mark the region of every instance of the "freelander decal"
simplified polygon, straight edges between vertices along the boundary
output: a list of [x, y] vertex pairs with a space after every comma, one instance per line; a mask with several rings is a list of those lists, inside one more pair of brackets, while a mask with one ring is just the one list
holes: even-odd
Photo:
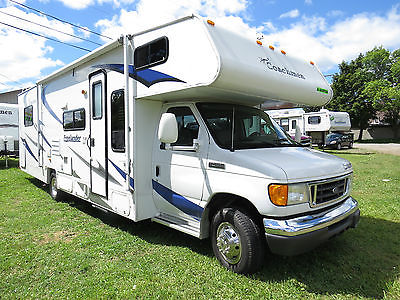
[[[149, 87], [156, 83], [169, 81], [176, 82], [180, 82], [184, 83], [186, 82], [171, 76], [167, 74], [150, 69], [147, 69], [136, 71], [133, 65], [129, 65], [129, 76], [134, 79], [138, 81], [147, 87]], [[97, 68], [104, 69], [108, 70], [115, 71], [122, 74], [124, 73], [124, 64], [101, 64], [99, 65], [95, 65], [92, 67]]]

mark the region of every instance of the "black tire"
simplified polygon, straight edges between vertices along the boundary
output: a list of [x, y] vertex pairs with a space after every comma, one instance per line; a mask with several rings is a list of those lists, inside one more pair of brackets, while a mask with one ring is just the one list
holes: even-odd
[[211, 226], [211, 235], [213, 252], [221, 264], [226, 268], [236, 273], [247, 274], [256, 272], [262, 266], [265, 248], [264, 238], [259, 227], [256, 223], [247, 213], [236, 208], [223, 208], [214, 215]]
[[341, 143], [337, 143], [336, 148], [337, 150], [341, 150], [342, 148], [342, 147]]
[[57, 190], [57, 182], [56, 175], [53, 171], [50, 176], [49, 187], [49, 193], [52, 198], [57, 201], [60, 201], [62, 198], [62, 190], [61, 192], [58, 188]]

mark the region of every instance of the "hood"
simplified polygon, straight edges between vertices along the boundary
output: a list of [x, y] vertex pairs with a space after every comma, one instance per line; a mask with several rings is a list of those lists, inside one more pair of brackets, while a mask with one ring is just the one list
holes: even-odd
[[247, 150], [238, 150], [232, 153], [234, 157], [235, 162], [241, 165], [245, 165], [254, 172], [259, 174], [263, 174], [268, 177], [274, 177], [270, 172], [271, 168], [276, 169], [281, 169], [286, 175], [288, 182], [292, 182], [316, 180], [338, 176], [352, 172], [351, 164], [346, 160], [333, 155], [307, 148], [295, 147], [283, 147], [281, 148], [255, 149]]

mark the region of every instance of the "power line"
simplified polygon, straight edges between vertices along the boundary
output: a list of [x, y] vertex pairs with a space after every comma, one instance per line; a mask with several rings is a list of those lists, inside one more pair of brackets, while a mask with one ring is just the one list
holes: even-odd
[[49, 27], [23, 18], [1, 11], [0, 12], [1, 13], [15, 18], [34, 24], [43, 27], [47, 29], [55, 31], [81, 40], [85, 41], [101, 46], [102, 44], [77, 36]]
[[76, 48], [82, 50], [89, 52], [91, 52], [91, 50], [81, 47], [71, 44], [64, 42], [61, 41], [56, 39], [45, 36], [34, 32], [17, 27], [12, 25], [1, 22], [0, 23], [1, 24], [11, 27], [15, 29], [29, 33], [33, 35], [34, 35], [50, 40], [63, 44]]
[[59, 18], [46, 13], [32, 7], [30, 7], [26, 5], [13, 0], [8, 0], [18, 5], [34, 11], [46, 16], [57, 20], [61, 22], [66, 23], [70, 25], [78, 28], [82, 30], [87, 31], [91, 33], [111, 40], [113, 39], [109, 37], [90, 30], [84, 27], [77, 25], [65, 20], [63, 20]]
[[14, 80], [3, 74], [0, 74], [0, 76], [1, 76], [5, 78], [9, 80], [7, 81], [10, 81], [16, 83], [20, 85], [23, 85], [21, 82]]

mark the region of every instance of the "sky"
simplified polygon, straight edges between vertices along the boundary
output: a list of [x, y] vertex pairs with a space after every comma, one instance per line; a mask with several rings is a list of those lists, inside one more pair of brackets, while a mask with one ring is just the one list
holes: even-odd
[[[285, 50], [288, 54], [316, 62], [323, 74], [330, 75], [338, 72], [338, 65], [343, 61], [349, 61], [377, 46], [382, 46], [391, 51], [400, 48], [400, 0], [333, 0], [142, 0], [14, 0], [20, 3], [70, 23], [65, 23], [17, 4], [9, 0], [0, 0], [0, 92], [32, 86], [41, 78], [68, 64], [98, 47], [124, 34], [137, 32], [194, 13], [214, 21], [217, 25], [226, 27], [251, 39], [262, 38], [263, 43]], [[45, 39], [34, 34], [44, 35], [53, 40]], [[52, 40], [74, 45], [73, 47]], [[30, 31], [30, 34], [19, 29]], [[72, 24], [81, 26], [75, 28]]]

